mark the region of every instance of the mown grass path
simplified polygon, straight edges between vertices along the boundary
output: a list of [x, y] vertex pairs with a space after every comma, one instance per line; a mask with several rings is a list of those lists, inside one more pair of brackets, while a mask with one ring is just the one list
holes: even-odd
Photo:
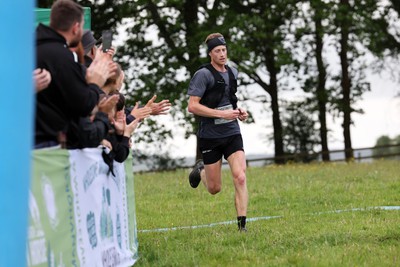
[[[234, 192], [229, 171], [223, 172], [223, 191], [214, 196], [209, 194], [201, 184], [196, 190], [190, 187], [187, 180], [188, 170], [179, 170], [174, 172], [135, 174], [136, 213], [139, 233], [139, 260], [135, 266], [400, 266], [400, 211], [396, 209], [370, 209], [383, 206], [400, 207], [400, 161], [376, 161], [372, 163], [338, 163], [303, 165], [271, 166], [260, 168], [248, 168], [247, 175], [250, 198], [248, 218], [266, 218], [248, 222], [248, 232], [245, 234], [237, 232], [237, 225], [223, 222], [235, 221], [236, 216], [233, 202]], [[184, 226], [211, 225], [210, 227], [180, 228]], [[153, 229], [167, 228], [167, 231], [158, 232]]]

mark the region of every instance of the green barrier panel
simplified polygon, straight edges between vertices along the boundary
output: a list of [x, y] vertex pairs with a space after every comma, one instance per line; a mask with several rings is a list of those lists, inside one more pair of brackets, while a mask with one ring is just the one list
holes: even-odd
[[[36, 18], [36, 22], [35, 26], [36, 26], [40, 23], [42, 23], [46, 25], [49, 25], [50, 19], [50, 9], [40, 8], [36, 8], [35, 11]], [[91, 9], [88, 7], [84, 7], [84, 29], [91, 29]]]

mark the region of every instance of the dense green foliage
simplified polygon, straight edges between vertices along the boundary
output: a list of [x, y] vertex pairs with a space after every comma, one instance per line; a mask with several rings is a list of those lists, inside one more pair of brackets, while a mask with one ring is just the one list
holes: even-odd
[[[186, 226], [205, 225], [218, 222], [234, 221], [236, 216], [233, 201], [234, 192], [229, 171], [223, 171], [223, 190], [215, 196], [209, 195], [201, 184], [196, 190], [190, 187], [187, 180], [188, 170], [180, 170], [175, 172], [153, 173], [135, 175], [136, 212], [139, 235], [139, 261], [135, 266], [329, 266], [399, 266], [400, 239], [400, 210], [378, 210], [374, 209], [356, 210], [380, 206], [400, 206], [400, 180], [398, 175], [400, 168], [399, 161], [380, 161], [371, 163], [351, 163], [274, 166], [259, 168], [249, 168], [247, 174], [250, 200], [248, 218], [265, 218], [247, 223], [249, 231], [245, 234], [239, 233], [235, 224], [225, 224], [202, 228], [172, 230], [164, 232], [142, 232], [146, 230]], [[266, 216], [282, 216], [267, 219]]]

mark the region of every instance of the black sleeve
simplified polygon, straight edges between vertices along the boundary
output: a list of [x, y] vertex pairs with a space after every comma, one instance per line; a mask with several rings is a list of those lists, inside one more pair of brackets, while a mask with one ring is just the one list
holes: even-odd
[[130, 114], [133, 109], [132, 107], [126, 107], [125, 110], [126, 120], [126, 124], [129, 124], [136, 119], [135, 118], [134, 116]]
[[121, 163], [124, 162], [129, 155], [130, 150], [129, 147], [129, 138], [125, 136], [118, 136], [118, 142], [112, 144], [115, 157], [114, 156], [114, 160]]
[[101, 90], [97, 85], [93, 84], [87, 84], [83, 69], [81, 64], [77, 63], [72, 60], [64, 61], [58, 68], [57, 75], [54, 79], [55, 82], [59, 83], [59, 88], [63, 89], [61, 93], [68, 109], [72, 114], [78, 117], [83, 117], [89, 115], [90, 113], [97, 104], [99, 100], [99, 93]]
[[95, 147], [99, 146], [101, 141], [106, 138], [107, 135], [110, 128], [109, 120], [108, 119], [108, 115], [102, 112], [97, 112], [92, 123], [88, 118], [81, 118], [80, 123], [80, 141], [83, 148], [88, 147]]
[[126, 124], [129, 124], [135, 120], [135, 117], [133, 115], [129, 114], [130, 115], [126, 116]]
[[133, 107], [125, 107], [125, 115], [128, 116], [131, 112], [133, 109]]

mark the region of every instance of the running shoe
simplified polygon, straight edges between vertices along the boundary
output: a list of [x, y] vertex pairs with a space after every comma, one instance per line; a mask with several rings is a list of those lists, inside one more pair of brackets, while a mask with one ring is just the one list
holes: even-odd
[[199, 159], [200, 160], [197, 160], [190, 174], [189, 175], [189, 182], [192, 188], [197, 188], [201, 180], [200, 172], [204, 167], [204, 165], [203, 160]]

